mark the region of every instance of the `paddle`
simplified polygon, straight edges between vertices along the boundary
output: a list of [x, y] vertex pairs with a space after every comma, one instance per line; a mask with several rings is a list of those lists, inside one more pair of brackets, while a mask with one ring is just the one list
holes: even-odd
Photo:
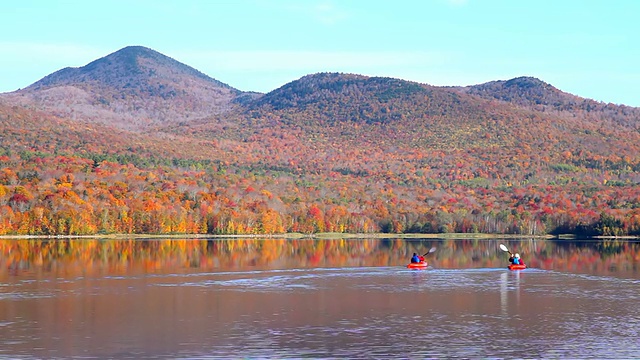
[[505, 245], [501, 244], [499, 246], [501, 250], [502, 250], [509, 253], [510, 256], [514, 256], [513, 255], [508, 249]]
[[499, 245], [499, 246], [501, 250], [502, 250], [509, 253], [510, 258], [510, 262], [512, 262], [511, 259], [514, 255], [510, 252], [506, 246], [502, 244]]
[[425, 261], [424, 258], [425, 257], [429, 254], [434, 252], [436, 251], [436, 247], [432, 247], [429, 251], [420, 257], [420, 262], [424, 262]]
[[428, 252], [423, 255], [423, 257], [428, 255], [428, 254], [432, 253], [436, 251], [436, 247], [432, 247]]

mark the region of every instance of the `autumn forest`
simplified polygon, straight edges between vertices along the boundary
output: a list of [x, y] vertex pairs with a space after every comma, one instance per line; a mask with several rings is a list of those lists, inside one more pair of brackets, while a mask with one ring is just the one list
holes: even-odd
[[483, 233], [536, 235], [559, 234], [596, 235], [640, 235], [640, 108], [596, 102], [563, 92], [538, 79], [525, 77], [466, 87], [437, 87], [398, 79], [334, 73], [310, 74], [265, 94], [239, 91], [157, 52], [143, 47], [127, 47], [80, 68], [64, 68], [21, 90], [0, 95], [0, 235], [185, 234], [264, 234], [337, 232], [342, 233]]

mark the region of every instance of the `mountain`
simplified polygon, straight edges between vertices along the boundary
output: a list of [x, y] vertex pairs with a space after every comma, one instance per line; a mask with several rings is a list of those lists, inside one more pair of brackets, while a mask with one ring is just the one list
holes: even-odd
[[505, 81], [493, 81], [482, 84], [464, 87], [460, 89], [467, 93], [480, 96], [489, 99], [496, 99], [524, 106], [549, 105], [560, 109], [563, 105], [570, 104], [574, 104], [586, 100], [561, 91], [551, 85], [533, 77], [519, 77]]
[[[179, 136], [203, 140], [224, 139], [243, 145], [234, 155], [245, 154], [239, 158], [252, 159], [254, 163], [299, 173], [339, 171], [354, 174], [366, 174], [381, 181], [391, 172], [400, 174], [412, 169], [444, 169], [459, 165], [455, 171], [474, 174], [487, 163], [500, 164], [502, 176], [507, 172], [512, 183], [529, 183], [557, 176], [554, 168], [518, 171], [522, 165], [508, 164], [516, 159], [528, 159], [527, 163], [542, 167], [546, 163], [590, 164], [603, 157], [622, 156], [635, 159], [640, 149], [634, 142], [639, 135], [620, 126], [603, 126], [601, 121], [582, 116], [578, 117], [562, 112], [543, 112], [525, 104], [485, 99], [453, 88], [436, 87], [397, 79], [337, 73], [317, 73], [295, 80], [221, 117], [209, 118], [164, 130]], [[437, 171], [435, 177], [445, 176], [446, 172]], [[567, 152], [574, 154], [568, 161]]]
[[156, 51], [140, 46], [129, 46], [79, 68], [64, 68], [19, 91], [3, 95], [8, 101], [48, 111], [57, 115], [83, 121], [95, 122], [130, 130], [142, 130], [161, 125], [186, 121], [201, 117], [224, 113], [234, 106], [234, 100], [255, 96], [251, 94], [246, 94]]
[[77, 69], [63, 69], [18, 92], [0, 95], [0, 175], [0, 234], [17, 233], [35, 234], [117, 232], [251, 234], [255, 233], [340, 231], [345, 232], [485, 232], [535, 235], [558, 233], [640, 234], [640, 135], [637, 108], [599, 103], [563, 92], [537, 79], [528, 77], [464, 87], [440, 87], [391, 78], [338, 73], [317, 73], [302, 77], [266, 94], [240, 92], [169, 58], [145, 48], [131, 46]]
[[508, 80], [493, 81], [481, 84], [458, 88], [461, 92], [492, 100], [494, 99], [544, 112], [566, 112], [573, 116], [577, 114], [593, 119], [598, 119], [608, 123], [615, 122], [620, 125], [636, 129], [640, 128], [640, 108], [599, 102], [564, 92], [543, 81], [533, 77], [519, 77]]
[[[328, 137], [360, 147], [365, 143], [386, 143], [398, 148], [412, 147], [442, 149], [486, 148], [490, 146], [501, 146], [506, 152], [516, 144], [525, 142], [543, 149], [547, 146], [543, 139], [565, 140], [569, 137], [576, 139], [576, 148], [585, 149], [602, 142], [596, 138], [602, 136], [602, 131], [627, 131], [621, 128], [598, 129], [602, 123], [581, 113], [577, 120], [576, 112], [542, 111], [532, 105], [543, 90], [560, 97], [579, 98], [562, 92], [536, 79], [528, 79], [530, 83], [515, 81], [519, 90], [487, 90], [480, 96], [455, 88], [433, 86], [398, 79], [338, 73], [319, 73], [302, 77], [260, 97], [240, 109], [242, 115], [234, 118], [243, 130], [255, 133], [263, 129], [280, 129], [285, 132], [292, 128], [300, 128], [306, 133]], [[487, 101], [504, 94], [521, 94], [510, 97], [510, 101]], [[625, 120], [637, 126], [640, 122], [629, 115]], [[597, 151], [605, 151], [600, 146]]]
[[439, 115], [443, 112], [454, 111], [454, 107], [440, 108], [438, 104], [454, 104], [459, 102], [460, 96], [454, 92], [423, 84], [391, 78], [362, 76], [364, 75], [333, 73], [319, 73], [306, 76], [291, 82], [259, 98], [248, 106], [251, 111], [260, 108], [268, 108], [275, 111], [294, 111], [298, 112], [323, 107], [316, 112], [314, 119], [324, 119], [331, 122], [350, 121], [363, 122], [370, 124], [391, 123], [409, 115], [397, 112], [400, 107], [418, 106], [429, 115]]

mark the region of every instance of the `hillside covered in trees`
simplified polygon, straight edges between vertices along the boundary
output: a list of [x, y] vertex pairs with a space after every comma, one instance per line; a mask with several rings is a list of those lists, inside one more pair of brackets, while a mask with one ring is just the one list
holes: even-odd
[[567, 94], [536, 78], [520, 78], [465, 87], [438, 87], [397, 79], [337, 73], [320, 73], [302, 77], [266, 94], [242, 92], [150, 49], [130, 46], [80, 68], [65, 68], [20, 91], [0, 95], [0, 234], [187, 233], [216, 234], [269, 234], [289, 232], [388, 232], [399, 233], [478, 232], [537, 235], [567, 233], [590, 235], [640, 235], [640, 109], [601, 103]]

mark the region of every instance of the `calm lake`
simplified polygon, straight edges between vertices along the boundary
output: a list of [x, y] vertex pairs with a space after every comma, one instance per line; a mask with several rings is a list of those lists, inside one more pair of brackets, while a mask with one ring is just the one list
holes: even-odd
[[[262, 358], [579, 358], [640, 358], [640, 242], [626, 241], [379, 239], [295, 240], [273, 239], [54, 240], [0, 239], [0, 358], [52, 358]], [[521, 254], [529, 269], [511, 272], [506, 268], [508, 255], [499, 248], [500, 243]], [[413, 252], [425, 253], [433, 246], [438, 250], [427, 256], [430, 266], [425, 271], [405, 268]]]

